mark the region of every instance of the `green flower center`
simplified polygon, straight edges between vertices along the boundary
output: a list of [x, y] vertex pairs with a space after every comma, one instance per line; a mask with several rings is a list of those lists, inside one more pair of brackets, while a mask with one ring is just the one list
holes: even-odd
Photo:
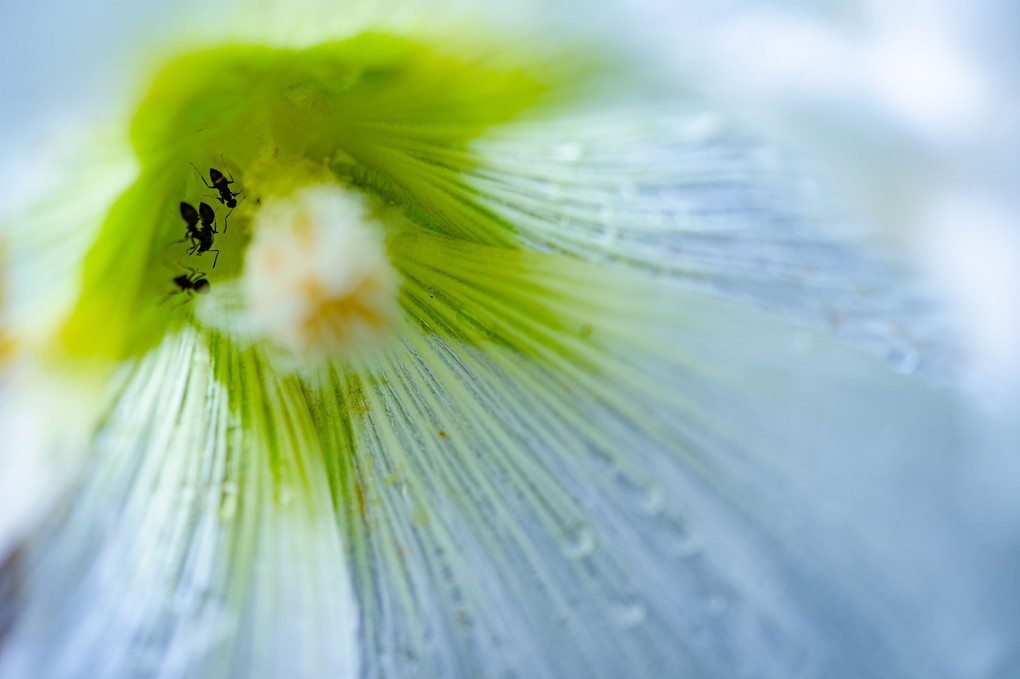
[[[169, 65], [157, 78], [135, 115], [130, 135], [141, 167], [136, 181], [113, 206], [86, 260], [83, 291], [61, 335], [60, 347], [68, 354], [116, 359], [144, 353], [169, 330], [194, 320], [195, 294], [216, 291], [243, 276], [249, 310], [267, 336], [299, 353], [328, 347], [326, 327], [361, 319], [357, 336], [370, 325], [383, 328], [391, 313], [387, 299], [393, 297], [389, 273], [362, 280], [378, 297], [323, 297], [294, 292], [298, 289], [264, 269], [245, 272], [249, 245], [258, 241], [259, 212], [308, 186], [334, 185], [338, 196], [346, 190], [363, 192], [371, 213], [398, 212], [400, 224], [368, 218], [380, 241], [392, 242], [401, 229], [413, 228], [484, 245], [516, 248], [511, 228], [470, 201], [469, 191], [449, 181], [472, 164], [465, 144], [489, 126], [510, 119], [538, 99], [546, 87], [518, 68], [464, 64], [405, 40], [368, 34], [348, 41], [295, 50], [247, 46], [224, 47], [188, 55]], [[272, 290], [293, 292], [295, 305], [323, 310], [316, 320], [293, 318], [315, 329], [300, 342], [274, 330], [271, 313], [252, 296], [273, 299]], [[312, 208], [291, 203], [294, 215]], [[330, 240], [320, 229], [305, 232]], [[330, 263], [341, 269], [352, 259]]]

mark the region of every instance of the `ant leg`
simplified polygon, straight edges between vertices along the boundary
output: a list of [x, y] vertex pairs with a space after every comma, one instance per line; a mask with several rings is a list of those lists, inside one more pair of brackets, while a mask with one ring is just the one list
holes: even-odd
[[188, 302], [193, 298], [191, 291], [184, 291], [184, 299], [172, 309], [176, 310]]
[[225, 234], [227, 229], [227, 220], [229, 217], [233, 210], [232, 208], [224, 217], [224, 229], [223, 233]]
[[203, 183], [209, 188], [213, 189], [215, 187], [207, 183], [204, 177], [198, 169], [194, 164], [195, 163], [190, 163], [195, 170], [198, 175]]
[[[218, 201], [225, 205], [225, 202], [221, 196], [215, 196], [208, 194], [203, 194], [203, 197], [208, 197], [210, 198]], [[211, 187], [209, 188], [213, 188], [215, 187]]]
[[185, 242], [186, 241], [190, 239], [186, 238], [176, 241], [174, 241], [166, 245], [166, 249], [174, 245]]
[[218, 257], [220, 250], [216, 249], [210, 249], [209, 252], [214, 252], [216, 253], [212, 267], [215, 268]]

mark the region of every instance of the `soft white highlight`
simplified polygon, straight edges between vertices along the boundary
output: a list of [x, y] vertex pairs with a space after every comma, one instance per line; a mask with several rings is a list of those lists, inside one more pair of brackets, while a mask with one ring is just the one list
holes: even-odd
[[363, 351], [376, 346], [388, 331], [398, 310], [396, 297], [400, 280], [388, 260], [380, 229], [361, 198], [333, 185], [308, 186], [289, 196], [268, 201], [255, 216], [253, 240], [247, 252], [241, 286], [252, 329], [298, 357], [331, 356]]

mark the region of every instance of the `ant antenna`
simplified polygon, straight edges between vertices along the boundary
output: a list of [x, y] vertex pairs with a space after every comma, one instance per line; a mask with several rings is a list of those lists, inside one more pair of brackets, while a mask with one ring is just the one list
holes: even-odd
[[216, 188], [209, 184], [196, 166], [191, 162], [192, 167], [193, 167], [203, 183], [205, 185], [209, 188]]
[[234, 181], [232, 175], [227, 167], [225, 159], [222, 153], [221, 154], [221, 160], [223, 164], [224, 169], [227, 173], [232, 183]]

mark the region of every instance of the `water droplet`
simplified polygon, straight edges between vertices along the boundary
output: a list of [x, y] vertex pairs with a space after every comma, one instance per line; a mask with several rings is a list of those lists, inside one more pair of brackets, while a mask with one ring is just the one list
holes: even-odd
[[600, 235], [600, 240], [604, 246], [611, 248], [616, 245], [619, 235], [618, 230], [615, 224], [608, 223]]
[[646, 490], [641, 507], [645, 514], [649, 516], [655, 516], [659, 514], [663, 511], [665, 504], [665, 497], [661, 488], [657, 485], [651, 483]]
[[689, 559], [698, 555], [704, 548], [704, 542], [698, 534], [687, 529], [678, 530], [678, 534], [672, 543], [672, 547], [675, 554], [682, 559]]
[[615, 623], [623, 629], [631, 629], [643, 623], [647, 616], [647, 609], [641, 604], [637, 602], [631, 603], [614, 607], [613, 612], [613, 618]]
[[582, 156], [584, 152], [584, 147], [578, 143], [565, 143], [557, 146], [555, 150], [555, 155], [556, 159], [565, 162], [577, 162]]
[[289, 505], [293, 502], [294, 496], [293, 490], [289, 484], [283, 484], [278, 489], [276, 499], [278, 506], [285, 507]]
[[238, 488], [236, 484], [232, 482], [223, 484], [222, 491], [222, 496], [219, 511], [219, 517], [222, 522], [228, 522], [232, 520], [236, 514], [238, 506]]
[[661, 487], [656, 484], [644, 479], [633, 478], [631, 474], [621, 469], [614, 469], [615, 482], [623, 493], [628, 496], [628, 500], [634, 503], [638, 512], [643, 516], [654, 517], [662, 513], [665, 507], [666, 500]]
[[693, 116], [682, 125], [682, 129], [689, 135], [696, 138], [704, 138], [717, 135], [721, 126], [721, 118], [716, 114], [707, 112]]
[[593, 531], [589, 526], [582, 524], [578, 524], [566, 532], [562, 550], [565, 556], [569, 559], [578, 560], [590, 555], [595, 549], [597, 544], [595, 535]]
[[920, 357], [918, 352], [912, 346], [907, 345], [894, 348], [888, 352], [888, 358], [894, 369], [898, 372], [905, 375], [910, 375], [916, 370], [920, 363]]

